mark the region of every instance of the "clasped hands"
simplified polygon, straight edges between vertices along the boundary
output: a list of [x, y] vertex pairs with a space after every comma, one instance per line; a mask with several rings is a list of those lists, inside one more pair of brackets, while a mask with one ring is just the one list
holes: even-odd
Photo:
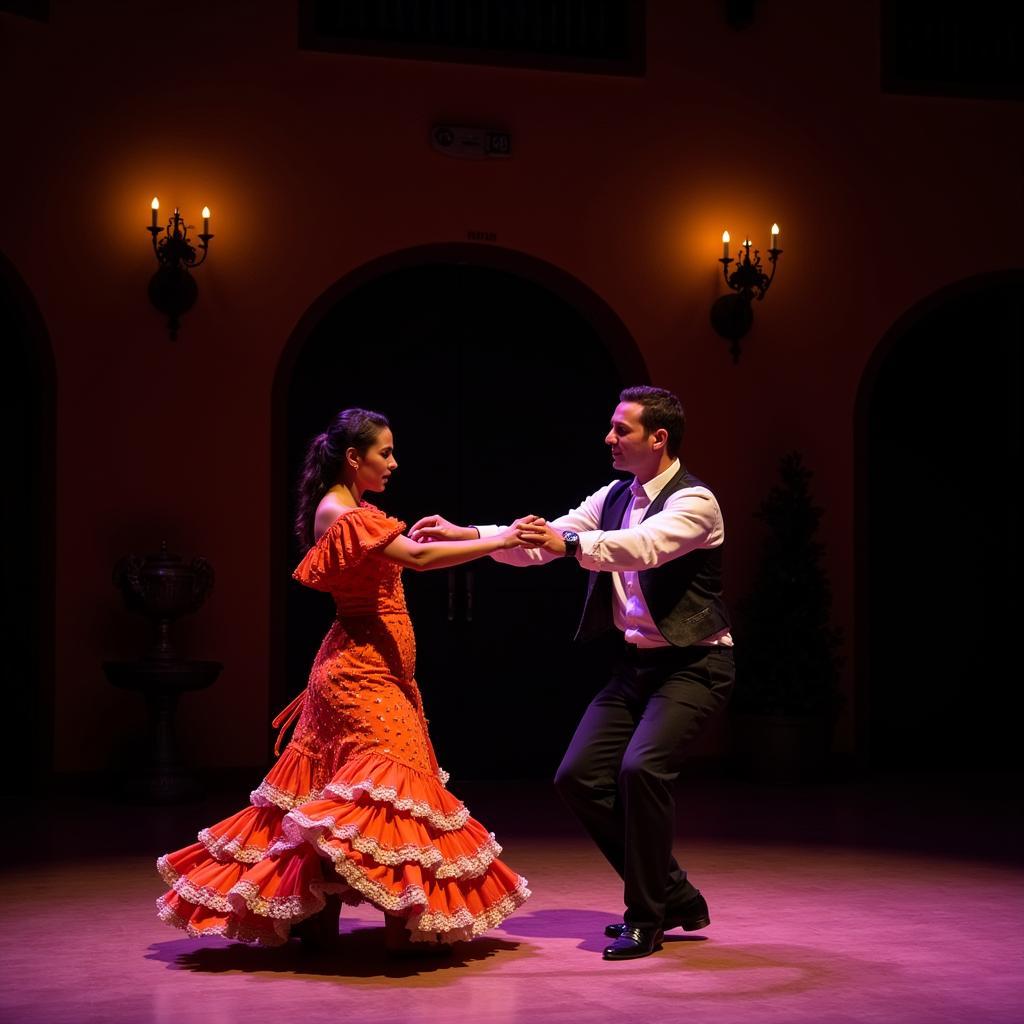
[[[561, 532], [553, 528], [541, 517], [529, 515], [517, 519], [501, 533], [507, 548], [521, 547], [543, 549], [560, 556], [565, 554], [565, 544]], [[438, 515], [430, 515], [418, 520], [409, 531], [408, 538], [419, 543], [427, 543], [435, 541], [460, 541], [477, 539], [479, 533], [476, 528], [459, 526]]]

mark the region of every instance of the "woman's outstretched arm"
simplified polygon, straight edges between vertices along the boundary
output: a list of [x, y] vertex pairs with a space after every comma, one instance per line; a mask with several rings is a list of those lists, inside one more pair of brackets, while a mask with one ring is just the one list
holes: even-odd
[[484, 538], [477, 537], [474, 529], [472, 538], [460, 540], [439, 540], [421, 543], [400, 535], [382, 550], [384, 554], [404, 566], [419, 571], [452, 567], [490, 554], [501, 549], [518, 547], [524, 545], [518, 534], [519, 527], [534, 521], [536, 516], [525, 516], [495, 534]]

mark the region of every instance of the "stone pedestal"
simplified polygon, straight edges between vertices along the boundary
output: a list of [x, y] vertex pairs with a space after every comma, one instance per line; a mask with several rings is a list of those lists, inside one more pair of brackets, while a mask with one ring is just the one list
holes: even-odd
[[110, 683], [117, 687], [141, 692], [149, 712], [148, 758], [139, 767], [139, 774], [124, 781], [125, 795], [157, 803], [167, 803], [198, 799], [202, 794], [202, 787], [187, 769], [180, 755], [176, 732], [176, 714], [180, 693], [209, 687], [220, 673], [223, 664], [212, 661], [191, 661], [164, 659], [142, 659], [134, 661], [109, 661], [102, 664]]
[[145, 556], [128, 555], [119, 560], [112, 575], [129, 608], [142, 614], [154, 625], [154, 643], [147, 657], [135, 661], [105, 661], [102, 667], [113, 686], [140, 691], [148, 706], [150, 722], [149, 749], [137, 775], [124, 781], [125, 794], [152, 802], [176, 802], [200, 797], [202, 789], [183, 764], [176, 739], [175, 720], [178, 701], [182, 693], [211, 686], [223, 668], [220, 662], [181, 659], [170, 639], [170, 624], [184, 614], [196, 612], [212, 589], [214, 578], [212, 566], [202, 557], [186, 563], [180, 556], [170, 553], [165, 540], [159, 552]]

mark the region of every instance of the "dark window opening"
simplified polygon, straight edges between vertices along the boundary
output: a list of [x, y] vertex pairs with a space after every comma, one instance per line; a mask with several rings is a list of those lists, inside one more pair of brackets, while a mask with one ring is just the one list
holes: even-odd
[[413, 59], [523, 67], [601, 74], [643, 75], [644, 69], [644, 3], [640, 0], [300, 0], [300, 44], [301, 48]]

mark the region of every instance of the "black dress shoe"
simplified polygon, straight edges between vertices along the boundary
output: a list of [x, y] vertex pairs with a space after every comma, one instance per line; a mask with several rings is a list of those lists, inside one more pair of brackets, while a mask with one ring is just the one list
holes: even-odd
[[[662, 926], [663, 931], [681, 927], [685, 931], [694, 931], [707, 927], [710, 923], [710, 916], [708, 907], [703, 895], [699, 892], [676, 910], [668, 912]], [[616, 938], [624, 933], [627, 926], [623, 923], [616, 923], [605, 926], [605, 935], [610, 938]]]
[[617, 940], [603, 950], [603, 959], [613, 961], [634, 959], [648, 956], [661, 947], [663, 935], [662, 929], [625, 927]]

